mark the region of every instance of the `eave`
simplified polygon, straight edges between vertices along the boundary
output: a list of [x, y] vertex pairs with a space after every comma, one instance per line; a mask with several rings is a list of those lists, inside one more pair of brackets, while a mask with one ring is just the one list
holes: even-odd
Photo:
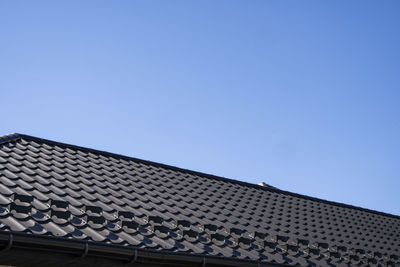
[[[259, 262], [240, 259], [210, 256], [176, 252], [162, 251], [110, 244], [105, 244], [101, 242], [86, 241], [22, 233], [18, 232], [0, 231], [0, 242], [3, 246], [0, 250], [0, 264], [25, 265], [24, 262], [29, 262], [29, 266], [43, 266], [43, 257], [39, 261], [35, 262], [34, 256], [26, 257], [27, 254], [22, 251], [30, 251], [32, 256], [37, 252], [37, 256], [46, 257], [63, 254], [60, 258], [60, 265], [66, 263], [66, 257], [75, 264], [73, 266], [87, 266], [89, 262], [93, 262], [100, 258], [103, 259], [111, 260], [113, 266], [124, 266], [136, 264], [147, 266], [156, 266], [160, 265], [167, 266], [216, 266], [257, 267], [289, 267], [289, 265], [274, 263]], [[24, 260], [17, 256], [19, 255], [24, 255]], [[50, 265], [54, 263], [54, 261], [49, 261]]]

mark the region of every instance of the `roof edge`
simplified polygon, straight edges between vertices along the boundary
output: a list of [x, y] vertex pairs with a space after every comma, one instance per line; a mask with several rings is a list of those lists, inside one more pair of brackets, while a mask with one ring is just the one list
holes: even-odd
[[326, 204], [362, 211], [384, 216], [400, 219], [400, 215], [396, 215], [361, 207], [355, 206], [348, 204], [332, 201], [295, 193], [283, 190], [273, 187], [267, 187], [242, 181], [232, 179], [224, 177], [178, 167], [157, 162], [137, 158], [120, 154], [74, 145], [28, 135], [19, 133], [15, 133], [0, 137], [0, 144], [18, 140], [19, 139], [27, 139], [69, 148], [73, 149], [77, 149], [106, 156], [116, 157], [141, 163], [155, 166], [165, 168], [176, 171], [189, 173], [189, 174], [206, 177], [211, 179], [218, 180], [249, 187], [261, 190], [283, 194], [319, 202]]
[[133, 246], [126, 246], [114, 244], [105, 244], [100, 242], [69, 239], [60, 237], [47, 236], [10, 231], [0, 231], [0, 241], [8, 243], [3, 251], [11, 250], [14, 248], [19, 249], [38, 250], [50, 252], [59, 252], [74, 255], [78, 258], [93, 257], [99, 257], [112, 259], [123, 262], [127, 264], [137, 262], [138, 264], [142, 260], [149, 260], [153, 262], [158, 262], [170, 264], [181, 263], [190, 264], [211, 264], [215, 266], [257, 267], [290, 267], [294, 265], [258, 261], [209, 255], [195, 254], [180, 252], [174, 252], [163, 250], [157, 250], [145, 248], [137, 248]]
[[16, 141], [20, 139], [21, 139], [22, 135], [17, 133], [12, 133], [12, 134], [1, 136], [0, 137], [0, 144]]

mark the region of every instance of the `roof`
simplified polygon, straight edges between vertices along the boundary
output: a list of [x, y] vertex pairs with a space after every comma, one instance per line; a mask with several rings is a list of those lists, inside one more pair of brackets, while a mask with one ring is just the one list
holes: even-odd
[[[181, 262], [236, 266], [336, 266], [353, 265], [400, 266], [400, 217], [384, 213], [287, 192], [273, 187], [256, 185], [139, 159], [47, 140], [21, 134], [11, 134], [0, 138], [0, 239], [7, 250], [20, 249], [57, 251], [84, 256], [107, 257], [122, 261]], [[24, 260], [10, 257], [11, 264]]]

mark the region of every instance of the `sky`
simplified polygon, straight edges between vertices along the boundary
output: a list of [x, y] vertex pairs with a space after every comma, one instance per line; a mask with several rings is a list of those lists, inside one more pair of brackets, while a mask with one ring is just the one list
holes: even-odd
[[0, 135], [17, 132], [62, 142], [108, 151], [253, 183], [264, 182], [281, 189], [333, 201], [400, 215], [400, 28], [400, 1], [259, 1], [255, 0], [157, 1], [12, 1], [2, 0], [0, 7]]

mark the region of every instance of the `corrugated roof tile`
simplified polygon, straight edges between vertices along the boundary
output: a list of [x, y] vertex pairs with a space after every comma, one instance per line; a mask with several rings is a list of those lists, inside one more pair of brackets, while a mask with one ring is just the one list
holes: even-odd
[[41, 235], [47, 235], [138, 247], [226, 257], [305, 266], [325, 266], [349, 264], [372, 265], [398, 263], [400, 243], [397, 233], [400, 229], [399, 217], [315, 199], [281, 191], [271, 187], [256, 186], [159, 164], [29, 137], [23, 135], [20, 139], [4, 139], [0, 145], [0, 232], [4, 229]]

